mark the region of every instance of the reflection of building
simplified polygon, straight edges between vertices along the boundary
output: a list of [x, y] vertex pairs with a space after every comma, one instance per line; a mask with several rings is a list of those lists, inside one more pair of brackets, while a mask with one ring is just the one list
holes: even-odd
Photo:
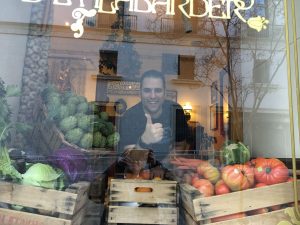
[[[243, 130], [248, 144], [252, 145], [253, 131], [257, 136], [260, 131], [249, 127], [246, 120], [253, 111], [252, 107], [258, 90], [267, 90], [267, 94], [263, 96], [258, 112], [262, 114], [270, 111], [279, 111], [286, 115], [288, 107], [287, 103], [286, 80], [282, 75], [286, 69], [284, 63], [275, 71], [276, 66], [283, 57], [283, 52], [276, 49], [283, 49], [284, 43], [279, 35], [283, 31], [281, 26], [283, 19], [279, 13], [272, 19], [273, 11], [283, 12], [282, 8], [274, 9], [273, 1], [268, 1], [269, 7], [267, 12], [264, 1], [259, 1], [254, 10], [250, 11], [248, 17], [257, 14], [268, 17], [271, 22], [268, 29], [259, 34], [238, 20], [230, 33], [228, 39], [224, 38], [223, 21], [204, 18], [183, 19], [182, 14], [176, 10], [175, 16], [168, 16], [157, 10], [157, 14], [145, 14], [129, 12], [125, 2], [124, 10], [115, 15], [105, 14], [98, 14], [94, 17], [85, 19], [84, 35], [79, 39], [74, 39], [73, 34], [69, 26], [65, 26], [65, 22], [71, 24], [75, 20], [71, 17], [73, 8], [78, 5], [63, 7], [51, 5], [53, 18], [42, 18], [46, 21], [53, 21], [54, 26], [41, 26], [50, 32], [49, 49], [44, 57], [48, 57], [48, 79], [52, 80], [62, 76], [70, 77], [68, 86], [76, 89], [76, 93], [86, 95], [90, 101], [97, 99], [97, 80], [103, 85], [105, 79], [94, 79], [99, 72], [99, 60], [103, 59], [101, 73], [107, 76], [113, 74], [117, 76], [108, 82], [129, 82], [135, 82], [142, 73], [150, 68], [160, 70], [166, 74], [168, 91], [176, 94], [178, 102], [183, 105], [187, 102], [192, 104], [191, 121], [198, 121], [210, 135], [217, 135], [222, 138], [222, 123], [216, 131], [210, 129], [211, 90], [210, 85], [216, 80], [220, 86], [217, 92], [220, 101], [216, 103], [225, 109], [219, 111], [219, 124], [223, 121], [223, 111], [230, 112], [227, 103], [226, 89], [229, 84], [226, 73], [221, 84], [219, 73], [226, 64], [226, 60], [221, 61], [222, 55], [219, 44], [225, 44], [229, 40], [235, 50], [233, 61], [239, 62], [234, 72], [242, 79], [240, 97], [247, 97], [243, 103], [247, 112], [245, 117]], [[1, 14], [2, 27], [6, 28], [9, 35], [16, 33], [21, 35], [10, 40], [6, 34], [1, 34], [4, 40], [15, 46], [2, 49], [12, 54], [7, 56], [9, 63], [1, 67], [7, 76], [14, 75], [16, 80], [20, 80], [21, 74], [27, 73], [23, 69], [24, 55], [31, 51], [25, 45], [31, 41], [26, 35], [29, 22], [32, 17], [30, 9], [35, 5], [14, 0], [8, 8], [7, 12]], [[103, 93], [108, 94], [109, 101], [113, 102], [120, 98], [125, 99], [129, 108], [139, 100], [138, 94], [132, 95], [123, 94], [121, 90], [114, 94], [111, 88], [107, 90], [100, 88], [103, 92], [98, 94], [105, 101]], [[23, 9], [19, 16], [14, 14], [14, 9], [19, 7]], [[272, 78], [271, 74], [275, 74], [270, 86], [267, 80]], [[256, 141], [255, 148], [259, 149], [260, 143]], [[206, 80], [202, 78], [205, 73], [209, 75]], [[36, 33], [32, 33], [33, 37], [39, 38]], [[265, 127], [272, 127], [269, 122]], [[86, 3], [87, 8], [93, 7]], [[273, 118], [277, 121], [278, 114]], [[11, 67], [16, 71], [11, 73]], [[285, 127], [281, 132], [287, 132]], [[267, 137], [266, 142], [270, 143]], [[282, 7], [282, 3], [277, 6]]]

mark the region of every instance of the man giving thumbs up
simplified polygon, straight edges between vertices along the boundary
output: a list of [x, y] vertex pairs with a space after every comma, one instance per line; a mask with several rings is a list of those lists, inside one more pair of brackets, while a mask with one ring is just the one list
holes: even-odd
[[154, 150], [153, 151], [155, 158], [161, 162], [167, 159], [169, 152], [175, 148], [176, 143], [185, 143], [187, 132], [187, 124], [182, 107], [176, 103], [165, 99], [166, 92], [165, 88], [166, 88], [165, 80], [163, 74], [154, 70], [149, 71], [145, 72], [141, 78], [140, 89], [140, 93], [141, 101], [137, 104], [125, 112], [121, 120], [120, 127], [120, 134], [121, 138], [120, 143], [120, 151], [123, 152], [129, 148], [135, 148], [139, 149], [141, 148]]

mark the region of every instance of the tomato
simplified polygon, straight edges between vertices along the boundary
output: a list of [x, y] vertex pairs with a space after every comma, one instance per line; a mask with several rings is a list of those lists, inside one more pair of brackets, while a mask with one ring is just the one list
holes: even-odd
[[200, 179], [196, 181], [195, 181], [193, 185], [194, 187], [198, 189], [201, 194], [203, 194], [204, 197], [208, 197], [213, 195], [214, 193], [214, 187], [212, 183], [208, 180], [204, 179]]
[[258, 183], [254, 186], [257, 188], [258, 187], [269, 186], [267, 184], [263, 183]]
[[272, 159], [266, 159], [257, 161], [255, 167], [254, 172], [256, 181], [270, 185], [279, 183], [286, 182], [288, 178], [288, 169], [283, 162], [275, 158], [270, 158]]
[[236, 219], [246, 217], [246, 214], [243, 212], [239, 212], [241, 213], [237, 213], [223, 216], [212, 218], [211, 221], [213, 223], [222, 221]]
[[270, 209], [273, 211], [280, 210], [281, 209], [281, 205], [273, 205], [275, 206], [271, 206]]
[[196, 175], [192, 176], [191, 184], [193, 185], [194, 183], [200, 179], [198, 175], [194, 174]]
[[215, 184], [220, 178], [220, 174], [219, 170], [215, 167], [214, 166], [211, 166], [207, 167], [203, 174], [203, 177], [208, 180], [212, 183]]
[[215, 193], [216, 195], [220, 195], [230, 193], [230, 189], [229, 188], [225, 183], [223, 180], [219, 180], [215, 185]]
[[253, 168], [247, 165], [237, 164], [233, 165], [231, 165], [225, 166], [222, 170], [222, 178], [227, 186], [232, 190], [230, 191], [235, 191], [244, 190], [250, 188], [254, 185], [254, 173]]
[[261, 208], [253, 210], [247, 212], [247, 215], [251, 216], [252, 215], [256, 215], [265, 213], [269, 212], [268, 208]]
[[142, 170], [139, 175], [142, 179], [149, 180], [150, 178], [150, 170]]
[[287, 182], [294, 182], [294, 178], [293, 177], [289, 177], [287, 180]]

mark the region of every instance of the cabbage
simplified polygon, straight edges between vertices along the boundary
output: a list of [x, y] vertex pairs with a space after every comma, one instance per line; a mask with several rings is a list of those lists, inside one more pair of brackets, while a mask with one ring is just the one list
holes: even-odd
[[80, 151], [72, 148], [66, 147], [67, 148], [62, 148], [58, 149], [49, 157], [49, 161], [55, 166], [61, 169], [62, 169], [65, 174], [69, 179], [71, 182], [75, 182], [80, 180], [84, 180], [91, 181], [93, 177], [89, 167], [88, 166], [88, 162], [86, 156]]
[[55, 188], [57, 184], [57, 180], [61, 175], [62, 177], [62, 173], [59, 173], [53, 169], [50, 165], [40, 163], [36, 163], [31, 166], [22, 176], [22, 183], [24, 184], [47, 188], [55, 189]]

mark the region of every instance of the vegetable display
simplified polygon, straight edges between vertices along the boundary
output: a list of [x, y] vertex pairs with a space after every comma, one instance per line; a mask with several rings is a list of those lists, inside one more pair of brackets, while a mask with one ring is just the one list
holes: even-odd
[[64, 174], [61, 170], [55, 169], [51, 166], [47, 164], [40, 163], [36, 163], [30, 166], [24, 174], [19, 173], [13, 166], [9, 156], [8, 151], [6, 147], [0, 149], [0, 174], [6, 176], [10, 176], [14, 180], [20, 183], [35, 186], [46, 188], [62, 190], [65, 186]]
[[114, 124], [109, 121], [109, 116], [107, 112], [101, 111], [99, 106], [94, 102], [89, 103], [85, 97], [76, 95], [71, 91], [60, 93], [52, 86], [48, 86], [43, 92], [43, 99], [45, 103], [47, 112], [47, 118], [55, 122], [56, 125], [63, 134], [68, 142], [85, 149], [96, 148], [114, 148], [118, 143], [120, 138], [118, 133], [115, 128]]
[[286, 182], [289, 177], [289, 174], [288, 169], [283, 162], [275, 158], [270, 158], [272, 159], [267, 159], [256, 161], [254, 172], [255, 174], [255, 179], [259, 182], [264, 183], [268, 185], [270, 185], [278, 183]]
[[64, 147], [66, 148], [61, 148], [56, 150], [50, 157], [49, 155], [49, 161], [53, 165], [62, 170], [71, 182], [75, 182], [81, 180], [91, 181], [93, 178], [92, 168], [91, 167], [88, 163], [88, 161], [85, 155], [80, 151], [69, 147]]
[[226, 165], [241, 164], [245, 163], [250, 160], [250, 152], [248, 148], [241, 142], [237, 142], [237, 143], [230, 141], [226, 141], [228, 142], [225, 142], [221, 150], [221, 158], [224, 164]]

